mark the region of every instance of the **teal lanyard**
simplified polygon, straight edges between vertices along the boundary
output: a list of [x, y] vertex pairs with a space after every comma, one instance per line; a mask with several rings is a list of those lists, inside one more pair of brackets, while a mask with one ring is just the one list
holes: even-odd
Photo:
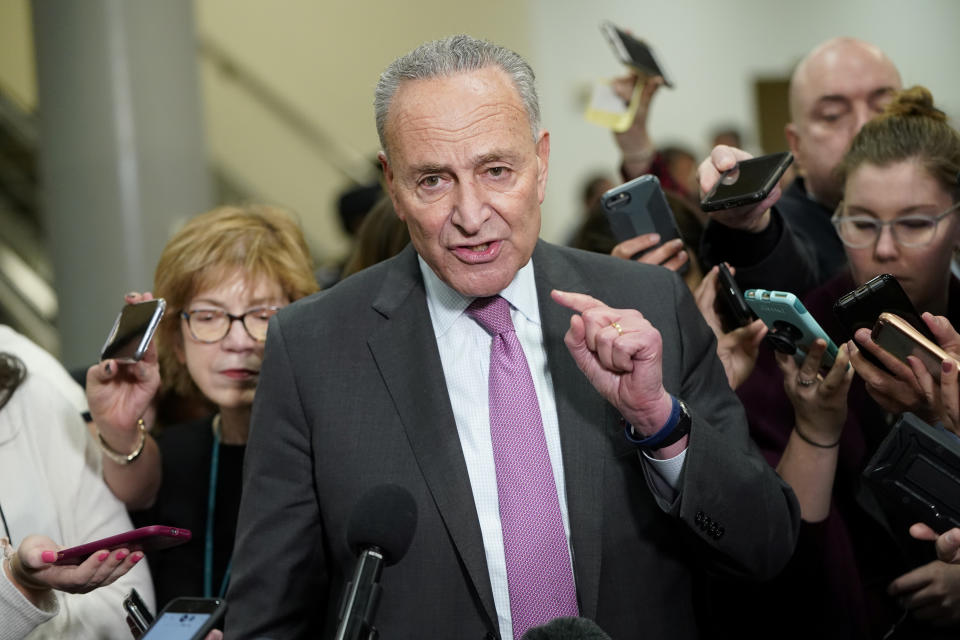
[[[214, 546], [214, 527], [220, 444], [220, 417], [218, 413], [214, 420], [213, 436], [214, 436], [209, 480], [207, 518], [206, 522], [204, 569], [204, 597], [214, 597], [212, 588], [213, 578]], [[231, 572], [232, 562], [232, 556], [227, 564], [218, 594], [222, 598], [225, 594]]]

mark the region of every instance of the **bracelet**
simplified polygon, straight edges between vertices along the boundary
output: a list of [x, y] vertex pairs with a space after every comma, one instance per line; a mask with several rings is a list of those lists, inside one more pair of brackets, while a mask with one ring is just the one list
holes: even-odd
[[622, 418], [621, 420], [625, 427], [625, 437], [633, 445], [650, 450], [658, 449], [674, 444], [690, 432], [690, 416], [684, 403], [671, 395], [672, 406], [671, 413], [663, 427], [659, 431], [652, 435], [641, 439], [637, 438], [631, 424]]
[[137, 426], [139, 430], [140, 440], [134, 451], [129, 454], [123, 454], [116, 451], [106, 442], [98, 428], [97, 431], [98, 440], [103, 454], [116, 463], [120, 465], [128, 465], [137, 459], [143, 451], [146, 441], [146, 430], [144, 422], [141, 417], [137, 422]]
[[839, 446], [842, 435], [834, 442], [830, 444], [824, 444], [816, 442], [807, 436], [795, 425], [794, 427], [794, 431], [801, 440], [815, 447], [825, 449], [829, 449]]

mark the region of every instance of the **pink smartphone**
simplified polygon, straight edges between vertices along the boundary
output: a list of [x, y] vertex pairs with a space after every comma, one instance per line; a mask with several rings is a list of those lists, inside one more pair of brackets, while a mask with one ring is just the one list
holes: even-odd
[[132, 551], [138, 550], [145, 551], [167, 548], [188, 542], [191, 538], [191, 531], [187, 529], [160, 525], [154, 525], [136, 529], [81, 545], [58, 551], [56, 565], [72, 565], [79, 564], [94, 553], [103, 550], [113, 550], [121, 548], [126, 548]]

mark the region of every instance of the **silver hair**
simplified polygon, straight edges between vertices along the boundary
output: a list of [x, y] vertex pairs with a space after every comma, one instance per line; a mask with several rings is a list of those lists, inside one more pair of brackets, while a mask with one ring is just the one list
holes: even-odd
[[393, 97], [403, 81], [448, 76], [475, 71], [493, 66], [500, 68], [510, 77], [522, 101], [531, 127], [533, 138], [537, 139], [540, 126], [540, 112], [533, 71], [527, 62], [515, 52], [487, 41], [461, 34], [425, 43], [391, 63], [381, 75], [376, 88], [374, 104], [377, 130], [382, 150], [387, 151], [385, 129], [388, 112]]

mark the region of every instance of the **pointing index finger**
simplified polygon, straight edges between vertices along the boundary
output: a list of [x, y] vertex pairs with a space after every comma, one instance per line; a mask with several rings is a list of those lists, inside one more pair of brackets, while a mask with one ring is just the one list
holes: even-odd
[[602, 302], [586, 294], [562, 291], [555, 289], [551, 291], [551, 296], [554, 301], [563, 306], [578, 312], [582, 313], [591, 308], [598, 306], [605, 306]]

